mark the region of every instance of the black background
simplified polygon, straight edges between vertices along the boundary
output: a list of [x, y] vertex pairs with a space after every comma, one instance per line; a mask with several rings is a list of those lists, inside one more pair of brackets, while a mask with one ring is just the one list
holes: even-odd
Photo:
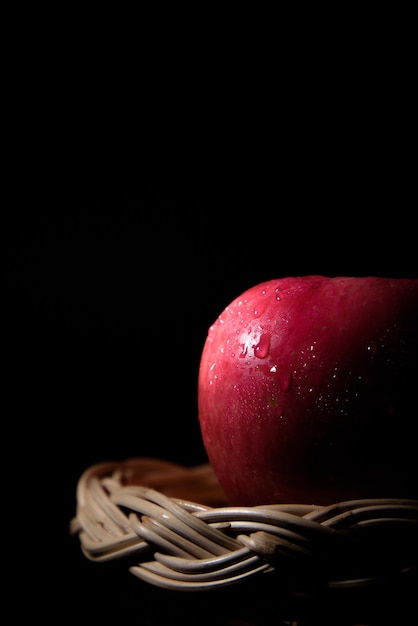
[[[20, 91], [11, 93], [12, 136], [5, 175], [10, 185], [4, 215], [4, 358], [3, 456], [8, 459], [4, 477], [13, 499], [13, 519], [5, 521], [23, 551], [14, 559], [12, 579], [21, 592], [14, 612], [31, 611], [42, 620], [79, 616], [142, 615], [137, 623], [198, 623], [198, 603], [168, 596], [147, 587], [116, 566], [93, 566], [81, 556], [77, 539], [69, 537], [68, 525], [75, 511], [75, 487], [82, 471], [96, 462], [150, 455], [189, 465], [206, 461], [198, 424], [196, 391], [199, 360], [208, 328], [227, 304], [250, 286], [272, 278], [307, 274], [418, 277], [415, 218], [416, 175], [410, 155], [413, 105], [411, 83], [406, 69], [387, 57], [356, 60], [344, 53], [332, 62], [329, 56], [303, 57], [296, 72], [288, 72], [286, 63], [267, 68], [259, 63], [230, 61], [213, 66], [207, 59], [191, 67], [169, 61], [168, 54], [155, 72], [141, 57], [134, 70], [123, 72], [120, 64], [91, 56], [76, 63], [65, 47], [58, 60], [51, 54], [26, 55], [20, 67]], [[222, 600], [216, 607], [221, 623], [257, 618]]]

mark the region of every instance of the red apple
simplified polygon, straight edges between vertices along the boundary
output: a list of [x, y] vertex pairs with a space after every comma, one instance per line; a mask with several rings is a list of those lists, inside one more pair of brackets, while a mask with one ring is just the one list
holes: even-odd
[[231, 504], [248, 506], [282, 502], [325, 504], [348, 499], [380, 497], [418, 497], [417, 475], [418, 359], [418, 279], [369, 277], [330, 277], [309, 275], [267, 281], [250, 288], [230, 303], [210, 328], [202, 351], [198, 382], [198, 413], [203, 442], [211, 465]]

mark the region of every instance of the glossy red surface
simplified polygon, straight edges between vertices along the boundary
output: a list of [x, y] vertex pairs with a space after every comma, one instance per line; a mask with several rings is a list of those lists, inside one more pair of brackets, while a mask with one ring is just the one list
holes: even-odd
[[414, 475], [415, 421], [410, 408], [414, 406], [418, 343], [418, 280], [369, 277], [327, 277], [310, 275], [267, 281], [250, 288], [230, 303], [210, 328], [201, 356], [198, 393], [200, 425], [205, 446], [211, 463], [231, 502], [248, 505], [282, 502], [328, 503], [333, 501], [362, 497], [414, 497], [418, 494]]

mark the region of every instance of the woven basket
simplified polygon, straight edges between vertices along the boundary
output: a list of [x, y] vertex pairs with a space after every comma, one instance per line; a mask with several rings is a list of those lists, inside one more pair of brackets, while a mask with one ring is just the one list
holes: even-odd
[[416, 579], [418, 570], [418, 501], [401, 499], [379, 499], [339, 502], [329, 506], [283, 504], [247, 507], [229, 506], [210, 465], [205, 464], [189, 468], [158, 459], [139, 458], [94, 465], [86, 470], [79, 479], [76, 496], [76, 514], [70, 523], [70, 533], [79, 537], [82, 552], [91, 561], [103, 562], [118, 559], [124, 560], [133, 575], [155, 586], [182, 592], [204, 591], [239, 584], [243, 581], [264, 576], [276, 581], [290, 594], [311, 594], [317, 590], [328, 593], [339, 590], [349, 594], [355, 589], [384, 588]]

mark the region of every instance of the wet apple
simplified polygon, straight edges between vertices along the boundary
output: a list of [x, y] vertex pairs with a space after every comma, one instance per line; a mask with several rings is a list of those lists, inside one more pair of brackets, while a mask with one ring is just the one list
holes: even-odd
[[333, 277], [308, 275], [270, 280], [253, 286], [226, 306], [209, 330], [201, 356], [198, 381], [198, 415], [203, 441], [212, 467], [231, 504], [246, 505], [291, 502], [323, 504], [349, 499], [368, 497], [418, 497], [416, 473], [418, 455], [416, 429], [418, 418], [418, 279], [371, 277]]

